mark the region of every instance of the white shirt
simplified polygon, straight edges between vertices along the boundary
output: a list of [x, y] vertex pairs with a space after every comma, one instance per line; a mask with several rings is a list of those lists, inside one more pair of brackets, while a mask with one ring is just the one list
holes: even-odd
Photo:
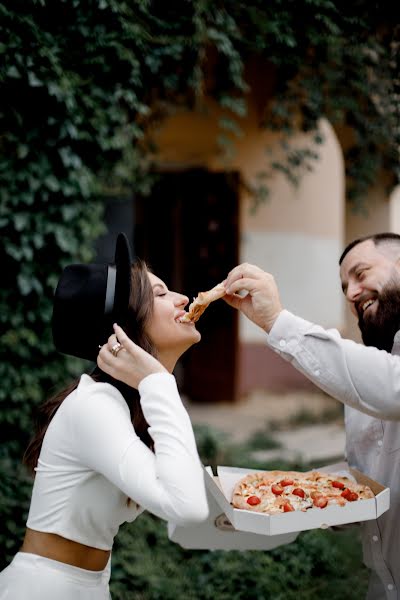
[[400, 586], [400, 331], [395, 336], [392, 354], [342, 338], [337, 330], [325, 330], [284, 310], [279, 316], [267, 337], [267, 344], [328, 394], [345, 404], [346, 450], [348, 463], [389, 488], [391, 492], [391, 505], [389, 510], [376, 520], [362, 523], [362, 533], [364, 561], [379, 577], [381, 582], [375, 583], [368, 597], [372, 600], [384, 599], [399, 600]]
[[132, 521], [145, 509], [166, 520], [182, 524], [205, 520], [208, 515], [208, 510], [203, 471], [198, 455], [189, 416], [182, 404], [173, 375], [158, 372], [143, 379], [139, 386], [140, 401], [155, 448], [154, 454], [136, 435], [131, 420], [128, 406], [119, 391], [108, 383], [96, 382], [87, 375], [82, 375], [79, 385], [63, 402], [52, 419], [45, 435], [36, 471], [27, 526], [37, 531], [54, 533], [74, 541], [103, 550], [110, 550], [120, 524], [126, 521]]

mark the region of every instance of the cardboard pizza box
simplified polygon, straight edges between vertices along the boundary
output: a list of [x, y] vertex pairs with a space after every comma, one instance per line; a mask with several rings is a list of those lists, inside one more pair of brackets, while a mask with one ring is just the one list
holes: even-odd
[[[236, 531], [227, 517], [209, 490], [207, 490], [207, 494], [209, 505], [209, 515], [206, 521], [192, 526], [182, 526], [171, 523], [168, 523], [168, 535], [170, 540], [187, 549], [226, 550], [270, 550], [284, 544], [288, 544], [294, 541], [298, 535], [298, 532], [293, 532], [272, 536], [259, 535], [258, 533], [252, 533], [240, 531]], [[211, 468], [207, 466], [206, 471], [208, 471], [210, 478], [213, 474]]]
[[258, 469], [251, 469], [221, 466], [217, 467], [217, 478], [207, 470], [206, 474], [206, 485], [221, 509], [225, 514], [236, 530], [272, 536], [320, 528], [324, 529], [332, 526], [375, 519], [390, 508], [390, 489], [372, 480], [356, 470], [351, 468], [345, 463], [335, 463], [316, 470], [332, 473], [339, 473], [348, 472], [360, 483], [369, 485], [375, 494], [374, 498], [348, 503], [343, 507], [335, 505], [324, 508], [311, 508], [304, 511], [297, 511], [271, 515], [233, 508], [230, 501], [235, 484], [248, 473], [261, 471]]

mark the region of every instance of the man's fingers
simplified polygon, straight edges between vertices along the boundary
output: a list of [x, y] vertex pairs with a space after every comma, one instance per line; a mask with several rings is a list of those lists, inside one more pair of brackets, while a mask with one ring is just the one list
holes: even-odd
[[233, 282], [239, 279], [251, 277], [252, 278], [258, 278], [265, 273], [258, 267], [254, 265], [247, 263], [242, 263], [230, 271], [227, 278], [224, 283], [227, 290], [231, 286]]
[[236, 309], [239, 309], [243, 298], [242, 298], [238, 296], [226, 294], [222, 299], [230, 306]]
[[250, 278], [250, 277], [246, 278], [244, 277], [232, 282], [226, 290], [229, 295], [237, 294], [238, 293], [244, 291], [251, 293], [253, 290], [258, 288], [259, 279]]

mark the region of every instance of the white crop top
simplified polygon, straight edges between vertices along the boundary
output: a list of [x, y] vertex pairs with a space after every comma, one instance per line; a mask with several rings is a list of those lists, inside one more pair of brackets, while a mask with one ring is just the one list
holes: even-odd
[[209, 515], [202, 467], [198, 455], [190, 419], [181, 401], [174, 377], [166, 373], [156, 373], [144, 378], [139, 386], [142, 407], [155, 448], [155, 454], [136, 435], [130, 417], [129, 409], [121, 393], [113, 385], [94, 381], [89, 375], [82, 375], [78, 387], [66, 397], [50, 423], [43, 442], [36, 472], [27, 526], [34, 530], [54, 533], [74, 541], [103, 550], [110, 550], [115, 536], [121, 523], [133, 520], [145, 509], [166, 520], [182, 524], [202, 521]]

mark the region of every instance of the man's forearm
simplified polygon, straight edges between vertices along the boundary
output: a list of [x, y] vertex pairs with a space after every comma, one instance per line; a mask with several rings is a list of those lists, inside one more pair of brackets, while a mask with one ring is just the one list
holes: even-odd
[[297, 317], [285, 310], [279, 316], [267, 337], [267, 344], [323, 390], [341, 402], [370, 415], [385, 420], [400, 420], [400, 356], [392, 355], [372, 347], [367, 347], [342, 338], [336, 330], [328, 330]]

